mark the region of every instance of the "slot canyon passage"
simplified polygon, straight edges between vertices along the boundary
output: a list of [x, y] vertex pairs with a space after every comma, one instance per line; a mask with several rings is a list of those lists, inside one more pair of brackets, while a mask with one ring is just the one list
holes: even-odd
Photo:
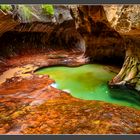
[[49, 4], [41, 5], [0, 5], [0, 134], [140, 134], [140, 31], [140, 5], [47, 5]]

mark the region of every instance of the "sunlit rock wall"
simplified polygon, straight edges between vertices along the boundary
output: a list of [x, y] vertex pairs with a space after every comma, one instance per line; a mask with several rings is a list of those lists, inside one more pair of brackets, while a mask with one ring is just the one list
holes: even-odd
[[[45, 23], [50, 23], [55, 24], [59, 24], [65, 21], [73, 19], [72, 18], [72, 17], [69, 10], [68, 5], [53, 5], [54, 11], [54, 15], [50, 15], [46, 13], [44, 13], [42, 8], [41, 5], [37, 4], [38, 5], [26, 5], [26, 9], [24, 6], [25, 5], [14, 5], [14, 7], [12, 10], [8, 11], [4, 11], [0, 10], [0, 32], [1, 36], [4, 32], [10, 31], [15, 29], [16, 25], [19, 25], [16, 29], [16, 30], [18, 29], [21, 33], [21, 27], [23, 29], [23, 26], [19, 27], [21, 25], [28, 23], [28, 24], [32, 24], [33, 30], [28, 30], [30, 31], [35, 31], [37, 32], [44, 31], [42, 32], [46, 31], [44, 28], [48, 28], [47, 24], [45, 27]], [[27, 28], [27, 31], [30, 27], [30, 26], [27, 25], [29, 28]], [[43, 26], [43, 29], [44, 30], [41, 30], [42, 28], [41, 26]], [[38, 23], [36, 24], [34, 26], [34, 23]]]
[[[114, 28], [117, 31], [121, 33], [126, 33], [135, 30], [139, 30], [140, 26], [140, 5], [103, 5], [103, 6], [105, 13], [103, 12], [102, 14], [98, 12], [96, 13], [96, 8], [94, 8], [94, 13], [90, 13], [94, 19], [94, 21], [101, 21], [101, 18], [103, 22], [107, 19], [110, 24], [110, 26]], [[53, 5], [54, 9], [54, 14], [53, 16], [49, 16], [49, 15], [42, 12], [42, 8], [41, 5], [37, 4], [38, 5], [27, 5], [30, 9], [31, 18], [28, 18], [28, 16], [25, 16], [24, 12], [22, 9], [22, 5], [18, 5], [18, 8], [14, 11], [13, 12], [14, 16], [17, 14], [20, 20], [20, 23], [42, 22], [48, 22], [56, 23], [61, 23], [64, 21], [73, 19], [72, 18], [70, 8], [72, 8], [77, 9], [74, 7], [83, 7], [80, 5]], [[0, 31], [4, 30], [7, 31], [7, 30], [2, 27], [1, 28], [2, 25], [6, 25], [4, 21], [3, 24], [2, 23], [2, 19], [3, 21], [5, 20], [6, 22], [5, 18], [1, 17], [1, 15], [4, 15], [6, 18], [5, 12], [4, 14], [1, 10], [0, 12], [0, 17], [1, 21]], [[8, 28], [8, 23], [12, 24], [14, 21], [13, 17], [9, 17], [12, 19], [12, 22], [7, 22], [7, 26], [4, 27], [9, 30], [12, 28]], [[79, 20], [81, 18], [77, 16], [77, 20]], [[76, 21], [76, 26], [78, 26], [78, 21]], [[103, 10], [98, 10], [97, 8], [98, 11], [102, 11]], [[75, 10], [75, 14], [77, 13]], [[85, 17], [86, 19], [86, 15], [84, 15]], [[17, 6], [16, 4], [15, 7]], [[87, 14], [88, 16], [88, 11]]]
[[136, 5], [138, 4], [134, 5], [104, 5], [104, 9], [106, 13], [107, 18], [110, 23], [111, 27], [112, 27], [117, 31], [121, 33], [124, 33], [129, 32], [133, 30], [137, 30], [140, 29], [140, 5]]
[[17, 11], [18, 11], [18, 13], [21, 18], [21, 22], [23, 23], [34, 22], [38, 21], [39, 22], [46, 22], [61, 23], [66, 20], [68, 20], [72, 19], [71, 14], [70, 16], [70, 11], [67, 5], [53, 5], [54, 11], [54, 15], [50, 16], [49, 14], [43, 13], [43, 12], [42, 8], [40, 4], [36, 4], [38, 5], [27, 5], [30, 9], [31, 18], [27, 18], [24, 14], [22, 8], [21, 6], [21, 8], [19, 7]]

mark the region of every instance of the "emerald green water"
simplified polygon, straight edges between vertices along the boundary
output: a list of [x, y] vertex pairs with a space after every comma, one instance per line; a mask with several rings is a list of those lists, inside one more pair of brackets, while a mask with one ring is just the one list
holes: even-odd
[[[113, 98], [109, 95], [110, 91], [107, 85], [107, 82], [112, 79], [115, 75], [115, 73], [107, 71], [104, 67], [103, 65], [95, 64], [89, 64], [78, 67], [69, 67], [61, 66], [45, 68], [41, 69], [36, 72], [39, 74], [46, 74], [50, 75], [50, 77], [56, 81], [56, 83], [52, 85], [56, 87], [59, 89], [64, 90], [70, 92], [72, 96], [82, 99], [87, 100], [98, 100], [120, 105], [124, 106], [133, 107], [139, 109], [140, 109], [140, 106], [133, 102], [126, 100], [124, 100]], [[121, 92], [122, 92], [123, 95], [123, 91], [118, 91]]]

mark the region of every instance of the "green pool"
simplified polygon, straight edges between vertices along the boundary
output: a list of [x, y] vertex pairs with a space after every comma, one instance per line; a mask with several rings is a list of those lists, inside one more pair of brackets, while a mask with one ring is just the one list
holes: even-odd
[[[63, 66], [51, 67], [41, 69], [36, 72], [38, 74], [47, 74], [57, 82], [52, 85], [52, 86], [56, 87], [59, 89], [64, 90], [71, 93], [72, 96], [82, 99], [87, 100], [98, 100], [120, 105], [124, 106], [133, 107], [139, 109], [140, 109], [140, 105], [139, 105], [134, 102], [128, 100], [124, 100], [115, 98], [112, 98], [110, 95], [110, 91], [107, 85], [107, 82], [115, 76], [115, 73], [109, 71], [105, 69], [103, 65], [95, 64], [88, 64], [86, 65], [85, 65], [77, 67], [67, 67]], [[118, 91], [120, 95], [122, 93], [123, 95], [123, 91], [119, 91]]]

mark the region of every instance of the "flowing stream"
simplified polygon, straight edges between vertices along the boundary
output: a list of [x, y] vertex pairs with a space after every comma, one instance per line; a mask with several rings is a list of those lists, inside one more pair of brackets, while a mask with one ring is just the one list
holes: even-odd
[[[118, 104], [124, 106], [132, 107], [135, 108], [140, 109], [140, 105], [139, 105], [134, 101], [132, 101], [124, 99], [113, 98], [111, 95], [111, 91], [108, 87], [107, 82], [112, 79], [115, 75], [115, 73], [108, 71], [110, 70], [105, 69], [105, 66], [98, 64], [89, 64], [78, 67], [71, 67], [59, 66], [53, 67], [43, 68], [37, 71], [36, 73], [41, 74], [47, 74], [51, 76], [49, 77], [53, 79], [57, 82], [51, 85], [59, 89], [69, 92], [74, 97], [86, 100], [97, 100], [104, 101], [109, 103]], [[124, 95], [124, 93], [129, 92], [131, 91], [118, 90], [115, 94], [119, 93], [119, 95]]]

